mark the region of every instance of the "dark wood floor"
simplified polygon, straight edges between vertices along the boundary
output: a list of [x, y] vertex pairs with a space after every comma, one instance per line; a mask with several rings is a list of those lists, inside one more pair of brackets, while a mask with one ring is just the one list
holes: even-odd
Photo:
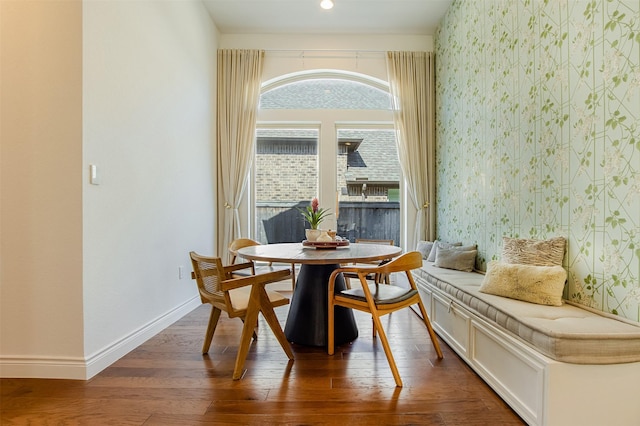
[[[289, 362], [262, 318], [258, 339], [251, 348], [244, 377], [238, 381], [231, 380], [241, 323], [238, 319], [222, 318], [209, 355], [202, 356], [200, 352], [210, 307], [203, 305], [88, 381], [29, 379], [1, 379], [0, 384], [0, 424], [5, 425], [211, 425], [234, 424], [270, 425], [274, 424], [307, 425], [357, 424], [364, 425], [523, 425], [522, 420], [442, 341], [445, 359], [438, 361], [424, 326], [411, 310], [400, 311], [384, 318], [404, 387], [396, 388], [381, 345], [371, 337], [371, 319], [364, 314], [355, 313], [361, 335], [355, 342], [337, 348], [335, 356], [328, 356], [324, 349], [293, 346], [295, 361]], [[288, 308], [282, 307], [276, 309], [283, 326]]]

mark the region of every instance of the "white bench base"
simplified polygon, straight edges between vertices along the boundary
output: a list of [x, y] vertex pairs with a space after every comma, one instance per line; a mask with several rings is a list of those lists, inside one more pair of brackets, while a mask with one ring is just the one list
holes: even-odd
[[414, 274], [419, 291], [435, 330], [444, 341], [529, 425], [562, 426], [640, 426], [640, 363], [596, 365], [574, 364], [559, 362], [544, 356], [505, 330], [487, 321], [427, 282]]

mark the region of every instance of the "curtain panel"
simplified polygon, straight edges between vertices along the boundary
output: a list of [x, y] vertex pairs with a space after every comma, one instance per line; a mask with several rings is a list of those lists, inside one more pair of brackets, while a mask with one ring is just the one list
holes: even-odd
[[240, 220], [238, 208], [246, 187], [249, 172], [254, 157], [256, 120], [265, 52], [261, 50], [219, 49], [217, 57], [217, 130], [216, 135], [217, 157], [217, 240], [216, 245], [219, 258], [223, 257], [231, 241], [240, 237]]
[[395, 52], [387, 52], [387, 67], [392, 103], [399, 159], [406, 182], [409, 195], [417, 211], [416, 228], [413, 237], [414, 246], [420, 240], [432, 241], [436, 238], [435, 219], [435, 73], [434, 53], [430, 52]]

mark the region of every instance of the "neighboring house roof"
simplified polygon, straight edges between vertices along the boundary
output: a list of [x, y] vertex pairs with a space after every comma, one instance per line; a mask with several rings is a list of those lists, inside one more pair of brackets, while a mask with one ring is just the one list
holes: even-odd
[[296, 82], [277, 87], [262, 94], [260, 98], [260, 109], [366, 109], [391, 110], [391, 99], [389, 93], [358, 82], [332, 79], [315, 79]]
[[394, 134], [393, 130], [342, 130], [339, 134], [340, 138], [361, 138], [362, 141], [356, 151], [348, 154], [347, 162], [348, 166], [345, 176], [347, 182], [349, 183], [361, 180], [378, 183], [399, 182], [400, 178], [400, 165], [398, 160]]

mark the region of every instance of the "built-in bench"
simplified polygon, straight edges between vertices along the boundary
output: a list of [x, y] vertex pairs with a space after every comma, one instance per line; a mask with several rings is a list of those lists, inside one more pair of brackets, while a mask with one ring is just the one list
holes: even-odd
[[424, 265], [413, 274], [435, 330], [446, 343], [453, 349], [530, 425], [586, 426], [591, 425], [640, 426], [640, 324], [566, 302], [561, 306], [545, 306], [483, 293], [479, 291], [484, 275], [476, 272], [465, 272], [437, 267], [431, 262], [424, 261]]

